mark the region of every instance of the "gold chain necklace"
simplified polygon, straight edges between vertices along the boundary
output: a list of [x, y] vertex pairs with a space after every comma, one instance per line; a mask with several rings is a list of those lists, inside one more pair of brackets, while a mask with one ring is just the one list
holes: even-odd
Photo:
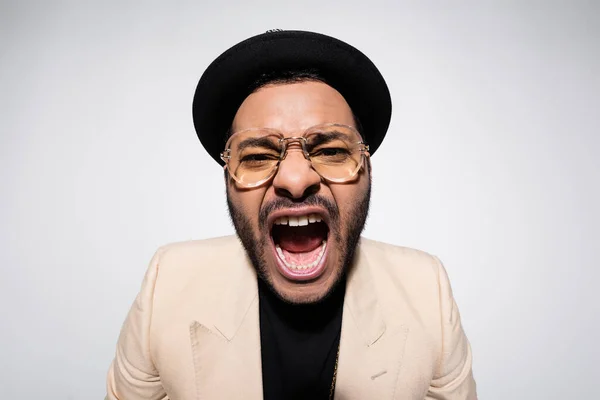
[[339, 356], [340, 348], [339, 343], [338, 346], [337, 352], [334, 369], [334, 372], [331, 385], [330, 390], [329, 400], [333, 400], [334, 393], [335, 389], [337, 374]]

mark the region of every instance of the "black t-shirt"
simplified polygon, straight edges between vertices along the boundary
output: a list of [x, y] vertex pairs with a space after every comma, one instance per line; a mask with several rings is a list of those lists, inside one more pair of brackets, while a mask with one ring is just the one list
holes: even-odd
[[260, 319], [263, 388], [264, 400], [279, 400], [283, 399], [298, 400], [303, 399], [325, 400], [329, 399], [340, 338], [345, 284], [340, 284], [328, 298], [319, 304], [309, 305], [290, 305], [281, 300], [259, 279]]

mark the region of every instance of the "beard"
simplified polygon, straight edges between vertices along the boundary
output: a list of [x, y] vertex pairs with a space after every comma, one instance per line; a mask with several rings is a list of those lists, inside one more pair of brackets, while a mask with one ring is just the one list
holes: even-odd
[[[354, 258], [355, 251], [368, 216], [370, 202], [371, 186], [369, 182], [368, 188], [361, 197], [356, 200], [353, 205], [344, 215], [340, 215], [339, 209], [335, 203], [325, 197], [314, 194], [305, 197], [302, 202], [296, 202], [286, 197], [279, 198], [262, 206], [259, 212], [258, 221], [258, 238], [254, 233], [250, 218], [241, 209], [234, 205], [229, 196], [229, 189], [227, 185], [227, 201], [230, 217], [239, 238], [258, 276], [276, 296], [286, 303], [319, 303], [326, 299], [340, 284], [345, 278]], [[265, 254], [270, 244], [270, 232], [266, 222], [269, 215], [276, 210], [298, 208], [306, 206], [320, 206], [327, 210], [330, 216], [330, 221], [328, 241], [332, 240], [338, 247], [340, 256], [337, 261], [338, 265], [333, 266], [336, 276], [334, 282], [324, 295], [318, 298], [300, 302], [283, 296], [277, 291], [269, 274]]]

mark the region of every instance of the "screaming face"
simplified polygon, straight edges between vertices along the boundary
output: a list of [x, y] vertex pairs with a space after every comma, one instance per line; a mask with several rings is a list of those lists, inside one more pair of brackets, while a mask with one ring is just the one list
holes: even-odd
[[[249, 189], [240, 187], [228, 175], [227, 184], [227, 197], [230, 214], [238, 235], [259, 275], [280, 298], [291, 303], [315, 303], [326, 297], [342, 279], [350, 265], [367, 216], [370, 196], [370, 182], [366, 162], [356, 176], [344, 183], [331, 183], [321, 178], [305, 157], [298, 143], [288, 146], [286, 158], [281, 161], [274, 178], [262, 185]], [[247, 97], [238, 110], [232, 126], [232, 132], [258, 127], [276, 129], [286, 137], [300, 136], [307, 128], [317, 125], [331, 123], [355, 126], [354, 117], [346, 101], [336, 90], [321, 82], [306, 81], [298, 83], [267, 85]]]

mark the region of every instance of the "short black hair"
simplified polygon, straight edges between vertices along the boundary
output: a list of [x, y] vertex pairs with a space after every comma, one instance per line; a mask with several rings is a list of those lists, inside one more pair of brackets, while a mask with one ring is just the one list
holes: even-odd
[[319, 72], [316, 68], [312, 68], [308, 69], [284, 70], [262, 73], [257, 79], [256, 78], [248, 88], [250, 93], [254, 93], [261, 88], [268, 85], [289, 84], [298, 83], [308, 81], [314, 81], [329, 84], [325, 78]]

